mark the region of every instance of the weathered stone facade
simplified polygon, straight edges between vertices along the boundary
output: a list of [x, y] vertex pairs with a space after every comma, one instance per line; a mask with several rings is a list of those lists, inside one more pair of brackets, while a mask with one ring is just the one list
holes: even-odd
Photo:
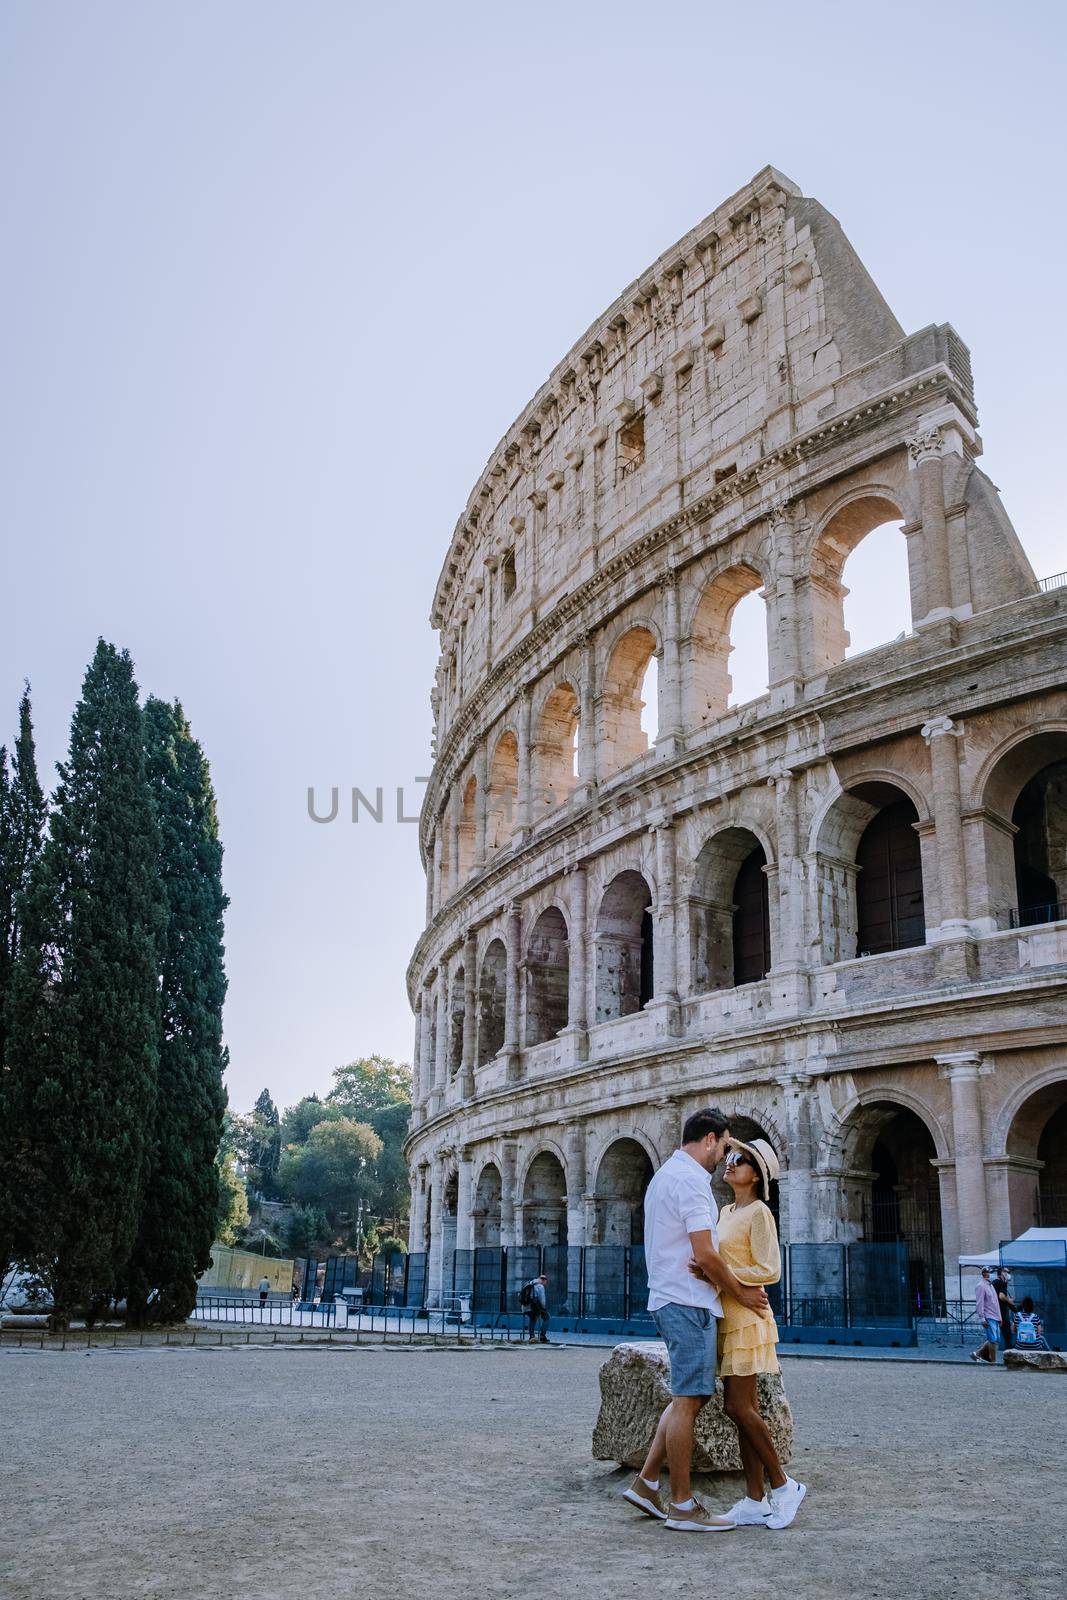
[[[580, 339], [496, 448], [458, 523], [433, 601], [442, 648], [435, 689], [436, 759], [420, 822], [428, 919], [408, 971], [416, 1019], [411, 1247], [430, 1249], [430, 1298], [439, 1293], [446, 1250], [483, 1244], [627, 1242], [638, 1235], [643, 1184], [674, 1146], [687, 1110], [715, 1102], [770, 1139], [782, 1158], [781, 1227], [785, 1239], [911, 1238], [928, 1297], [960, 1249], [983, 1249], [1034, 1221], [1040, 1193], [1059, 1205], [1067, 1092], [1066, 587], [1039, 586], [992, 482], [982, 473], [968, 350], [948, 324], [905, 335], [833, 218], [770, 167], [655, 263]], [[903, 523], [913, 626], [900, 640], [846, 661], [842, 566], [867, 532], [891, 520]], [[739, 707], [729, 705], [730, 620], [739, 598], [757, 590], [767, 603], [768, 693]], [[651, 748], [641, 727], [641, 684], [651, 659], [658, 664], [658, 730]]]

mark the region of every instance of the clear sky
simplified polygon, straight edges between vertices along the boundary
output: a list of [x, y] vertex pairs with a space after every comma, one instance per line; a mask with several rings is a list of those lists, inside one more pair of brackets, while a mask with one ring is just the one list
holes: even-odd
[[181, 699], [212, 764], [227, 855], [230, 1102], [243, 1110], [266, 1083], [282, 1105], [328, 1085], [335, 1064], [374, 1051], [409, 1060], [413, 1035], [403, 973], [424, 912], [415, 826], [308, 820], [306, 789], [383, 788], [394, 815], [398, 784], [413, 814], [428, 765], [435, 640], [427, 620], [437, 573], [458, 513], [494, 444], [558, 359], [611, 299], [663, 250], [768, 162], [836, 213], [906, 330], [950, 320], [972, 348], [986, 459], [1039, 575], [1067, 568], [1060, 483], [1063, 452], [1064, 6], [926, 5], [643, 3], [364, 6], [353, 3], [71, 4], [6, 0], [0, 10], [0, 373], [0, 500], [4, 546], [0, 729], [10, 739], [23, 675], [31, 678], [43, 773], [50, 787], [82, 676], [99, 634], [131, 650], [142, 690]]

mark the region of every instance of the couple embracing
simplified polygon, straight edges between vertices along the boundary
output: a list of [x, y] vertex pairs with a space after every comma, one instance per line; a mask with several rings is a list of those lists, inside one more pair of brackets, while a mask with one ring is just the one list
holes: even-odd
[[[789, 1527], [807, 1490], [784, 1472], [758, 1405], [757, 1378], [760, 1372], [778, 1372], [777, 1329], [763, 1285], [779, 1281], [781, 1261], [775, 1220], [767, 1204], [771, 1180], [778, 1176], [778, 1159], [765, 1139], [742, 1142], [730, 1136], [729, 1118], [716, 1108], [691, 1114], [683, 1127], [682, 1144], [652, 1178], [645, 1199], [645, 1246], [650, 1309], [669, 1352], [672, 1400], [661, 1418], [644, 1464], [624, 1497], [639, 1510], [679, 1531], [726, 1531], [739, 1526]], [[724, 1409], [737, 1428], [747, 1495], [722, 1516], [713, 1514], [691, 1495], [690, 1473], [697, 1414], [714, 1392], [717, 1369], [724, 1382]], [[735, 1199], [719, 1213], [711, 1186], [712, 1175], [725, 1157], [724, 1177]], [[669, 1498], [660, 1494], [660, 1474], [665, 1465], [669, 1473]]]

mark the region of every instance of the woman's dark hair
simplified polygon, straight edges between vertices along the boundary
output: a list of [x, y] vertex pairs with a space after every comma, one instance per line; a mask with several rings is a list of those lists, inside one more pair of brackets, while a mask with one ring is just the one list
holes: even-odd
[[767, 1189], [762, 1172], [754, 1159], [745, 1151], [735, 1151], [736, 1154], [742, 1162], [750, 1167], [754, 1175], [755, 1181], [755, 1194], [756, 1198], [766, 1203], [768, 1199]]
[[686, 1119], [682, 1133], [682, 1144], [696, 1142], [712, 1133], [720, 1137], [729, 1130], [729, 1120], [718, 1108], [706, 1108], [693, 1113]]
[[1027, 1294], [1022, 1300], [1020, 1308], [1023, 1313], [1029, 1315], [1033, 1313], [1034, 1309], [1034, 1300]]

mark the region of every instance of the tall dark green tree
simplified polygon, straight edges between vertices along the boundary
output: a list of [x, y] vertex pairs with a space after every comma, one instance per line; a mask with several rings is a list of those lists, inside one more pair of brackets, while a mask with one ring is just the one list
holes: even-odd
[[22, 1260], [53, 1299], [55, 1325], [64, 1325], [76, 1307], [107, 1303], [136, 1241], [155, 1106], [160, 1020], [159, 962], [165, 926], [155, 808], [145, 768], [143, 721], [130, 656], [100, 639], [73, 716], [68, 760], [61, 764], [48, 837], [21, 903], [20, 947], [13, 974], [8, 1045], [7, 1099], [24, 1191], [29, 1234]]
[[161, 1028], [158, 1069], [158, 1092], [140, 1225], [126, 1280], [128, 1315], [132, 1322], [183, 1320], [195, 1306], [197, 1277], [209, 1266], [219, 1207], [219, 1176], [216, 1161], [226, 1103], [222, 1079], [227, 1057], [222, 1040], [222, 1010], [226, 992], [222, 916], [228, 903], [221, 884], [222, 849], [208, 764], [178, 701], [171, 705], [149, 696], [144, 713], [146, 771], [157, 809], [159, 873], [167, 914], [161, 954]]
[[256, 1100], [251, 1117], [251, 1134], [248, 1154], [249, 1166], [254, 1169], [254, 1181], [261, 1192], [267, 1196], [271, 1193], [278, 1169], [281, 1155], [281, 1137], [279, 1112], [268, 1089], [264, 1088]]

